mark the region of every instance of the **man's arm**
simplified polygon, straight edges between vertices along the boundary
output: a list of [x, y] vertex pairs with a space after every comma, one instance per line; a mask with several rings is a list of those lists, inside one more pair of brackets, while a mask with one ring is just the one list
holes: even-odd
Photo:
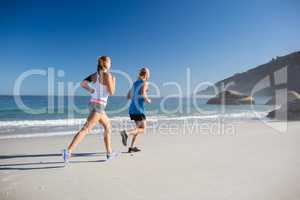
[[131, 100], [132, 94], [132, 88], [128, 91], [127, 96], [128, 101], [130, 98]]
[[147, 103], [151, 103], [151, 99], [147, 96], [148, 87], [148, 83], [146, 82], [145, 81], [142, 88], [142, 92], [141, 93]]

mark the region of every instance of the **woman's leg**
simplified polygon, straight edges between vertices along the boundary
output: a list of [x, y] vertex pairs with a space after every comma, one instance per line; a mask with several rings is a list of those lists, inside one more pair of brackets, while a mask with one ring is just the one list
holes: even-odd
[[90, 132], [97, 123], [100, 117], [100, 114], [96, 112], [91, 112], [85, 124], [81, 129], [76, 135], [73, 139], [69, 146], [68, 147], [68, 152], [71, 154], [76, 146], [81, 142], [86, 135], [86, 134]]
[[104, 140], [105, 146], [107, 153], [107, 154], [111, 154], [112, 153], [111, 140], [111, 124], [109, 119], [105, 112], [104, 112], [100, 114], [101, 116], [99, 120], [99, 123], [103, 126], [104, 130]]
[[128, 135], [131, 135], [129, 134], [133, 135], [133, 136], [131, 144], [131, 146], [129, 147], [133, 148], [136, 143], [137, 136], [140, 134], [143, 134], [146, 127], [146, 121], [144, 120], [142, 121], [135, 121], [136, 125], [136, 127], [135, 131], [129, 132]]

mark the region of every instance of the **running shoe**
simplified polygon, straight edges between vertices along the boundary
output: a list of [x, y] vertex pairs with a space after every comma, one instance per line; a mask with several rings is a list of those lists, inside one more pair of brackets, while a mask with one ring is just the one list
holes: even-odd
[[69, 164], [70, 155], [71, 155], [66, 148], [65, 150], [64, 148], [62, 156], [65, 164], [67, 164], [65, 165]]
[[111, 153], [106, 155], [106, 161], [109, 161], [117, 157], [119, 154], [118, 152], [114, 152], [114, 151]]
[[129, 153], [135, 152], [139, 152], [142, 150], [136, 147], [129, 147], [128, 152]]

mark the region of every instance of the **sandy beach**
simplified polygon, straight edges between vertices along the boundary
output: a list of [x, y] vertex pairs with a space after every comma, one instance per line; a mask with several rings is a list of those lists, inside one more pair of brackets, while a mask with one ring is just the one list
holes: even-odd
[[277, 200], [281, 199], [290, 200], [296, 200], [300, 198], [300, 158], [298, 154], [300, 150], [299, 144], [300, 140], [299, 128], [300, 122], [290, 122], [286, 133], [280, 133], [260, 122], [241, 122], [234, 125], [236, 131], [234, 135], [218, 135], [200, 134], [182, 135], [178, 132], [173, 134], [145, 134], [140, 141], [140, 146], [144, 148], [141, 153], [132, 154], [124, 153], [127, 149], [121, 145], [120, 138], [117, 133], [113, 133], [113, 141], [114, 149], [123, 152], [118, 158], [109, 162], [104, 161], [105, 156], [103, 144], [98, 135], [90, 135], [78, 147], [69, 167], [64, 167], [61, 157], [60, 152], [73, 136], [61, 136], [37, 138], [9, 139], [0, 140], [0, 200], [27, 199], [63, 199], [67, 200], [86, 199], [197, 199], [264, 200], [268, 199]]
[[1, 43], [0, 52], [0, 200], [300, 200], [300, 25], [300, 0], [254, 1], [112, 1], [57, 1], [53, 0], [11, 1], [0, 1], [0, 39]]

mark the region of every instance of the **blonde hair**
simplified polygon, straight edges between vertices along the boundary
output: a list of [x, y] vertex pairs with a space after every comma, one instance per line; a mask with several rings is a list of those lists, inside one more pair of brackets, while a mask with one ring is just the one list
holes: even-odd
[[103, 65], [103, 62], [105, 62], [111, 59], [110, 58], [109, 56], [102, 56], [98, 58], [98, 62], [97, 69], [98, 73], [100, 70], [106, 70], [107, 68], [107, 66]]

